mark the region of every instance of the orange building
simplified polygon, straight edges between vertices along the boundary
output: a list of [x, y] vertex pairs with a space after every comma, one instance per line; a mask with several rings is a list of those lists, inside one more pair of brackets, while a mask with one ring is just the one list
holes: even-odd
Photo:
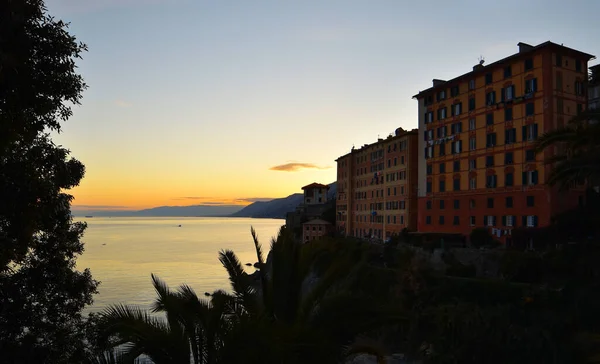
[[546, 226], [554, 214], [576, 206], [583, 198], [582, 190], [560, 193], [544, 184], [551, 167], [543, 163], [552, 154], [550, 149], [537, 156], [531, 147], [538, 136], [562, 125], [588, 104], [585, 89], [588, 62], [594, 56], [550, 42], [546, 42], [535, 46], [519, 43], [519, 52], [486, 66], [481, 61], [472, 71], [448, 81], [434, 80], [432, 87], [415, 95], [419, 106], [419, 129], [418, 170], [420, 176], [418, 190], [418, 231], [423, 232], [440, 232], [469, 234], [474, 228], [485, 227], [502, 240], [510, 239], [512, 228]]
[[332, 224], [327, 221], [320, 219], [313, 219], [302, 224], [302, 242], [306, 243], [320, 238], [327, 235], [332, 232], [333, 228]]
[[336, 210], [337, 216], [336, 229], [347, 236], [385, 238], [398, 233], [405, 228], [415, 230], [417, 226], [417, 161], [418, 133], [416, 129], [408, 132], [399, 127], [394, 134], [371, 144], [367, 144], [358, 149], [352, 148], [351, 152], [337, 159], [337, 193]]

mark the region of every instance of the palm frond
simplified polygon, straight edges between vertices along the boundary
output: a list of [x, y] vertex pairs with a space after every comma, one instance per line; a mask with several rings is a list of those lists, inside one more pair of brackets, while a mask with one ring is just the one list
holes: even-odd
[[257, 256], [258, 264], [258, 269], [259, 269], [258, 273], [260, 277], [262, 297], [263, 303], [267, 302], [269, 295], [269, 289], [266, 276], [265, 265], [261, 244], [259, 243], [258, 236], [254, 228], [251, 226], [251, 233]]

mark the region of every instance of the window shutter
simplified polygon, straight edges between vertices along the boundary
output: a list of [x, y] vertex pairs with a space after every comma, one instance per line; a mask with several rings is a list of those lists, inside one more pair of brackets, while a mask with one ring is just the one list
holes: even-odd
[[454, 134], [455, 132], [455, 124], [452, 124], [451, 127], [451, 134]]
[[538, 171], [536, 170], [532, 172], [532, 182], [534, 185], [538, 184]]
[[532, 81], [533, 89], [532, 91], [537, 91], [537, 78], [534, 78]]
[[537, 124], [533, 124], [533, 139], [536, 139], [538, 135], [538, 124], [536, 123]]
[[445, 137], [447, 134], [447, 126], [443, 126], [444, 133], [443, 134]]
[[504, 102], [505, 100], [505, 90], [503, 87], [501, 90], [501, 102]]
[[523, 227], [527, 227], [527, 216], [522, 216], [522, 225]]
[[436, 133], [437, 133], [437, 137], [440, 138], [441, 132], [441, 128], [437, 128]]
[[487, 215], [484, 215], [483, 220], [483, 226], [487, 226]]
[[509, 87], [511, 87], [512, 95], [513, 100], [516, 96], [515, 91], [515, 86], [513, 85]]
[[527, 183], [527, 172], [522, 172], [522, 185], [526, 185]]
[[502, 226], [506, 226], [506, 224], [507, 216], [503, 215], [502, 218]]
[[498, 225], [495, 223], [497, 222], [496, 219], [497, 217], [496, 216], [492, 216], [492, 225], [494, 226]]
[[505, 130], [505, 144], [509, 144], [510, 136], [510, 130]]
[[527, 126], [523, 126], [522, 129], [522, 141], [526, 141], [527, 139]]
[[538, 218], [537, 216], [533, 216], [533, 226], [536, 227], [538, 226]]
[[460, 122], [456, 125], [458, 126], [458, 131], [457, 131], [458, 133], [462, 132], [462, 122]]

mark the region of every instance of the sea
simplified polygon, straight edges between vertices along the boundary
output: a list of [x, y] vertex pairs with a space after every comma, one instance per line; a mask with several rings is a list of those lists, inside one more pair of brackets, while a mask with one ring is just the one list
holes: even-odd
[[198, 217], [93, 217], [91, 218], [75, 218], [74, 221], [85, 221], [88, 226], [82, 239], [85, 244], [85, 251], [77, 260], [77, 269], [89, 268], [94, 279], [100, 281], [99, 294], [95, 295], [94, 304], [86, 311], [97, 312], [111, 304], [122, 303], [149, 308], [156, 296], [151, 279], [151, 273], [155, 274], [163, 280], [174, 290], [181, 284], [186, 284], [193, 288], [200, 297], [204, 297], [204, 293], [220, 289], [230, 290], [230, 285], [227, 273], [219, 261], [218, 256], [219, 251], [226, 249], [234, 250], [247, 272], [253, 272], [254, 268], [245, 264], [254, 264], [257, 260], [251, 234], [251, 226], [256, 230], [264, 252], [268, 252], [271, 241], [285, 221], [280, 219], [266, 219]]

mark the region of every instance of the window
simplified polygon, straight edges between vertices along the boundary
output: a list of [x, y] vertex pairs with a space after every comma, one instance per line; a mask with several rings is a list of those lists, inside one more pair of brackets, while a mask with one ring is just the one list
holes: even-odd
[[579, 104], [578, 102], [577, 107], [577, 114], [581, 114], [583, 110], [583, 104]]
[[451, 92], [451, 97], [454, 97], [458, 95], [459, 93], [459, 88], [458, 86], [454, 86], [450, 88]]
[[453, 225], [458, 225], [460, 224], [460, 220], [459, 216], [454, 216], [453, 219]]
[[439, 173], [445, 173], [445, 163], [440, 163], [439, 166]]
[[472, 151], [476, 150], [476, 137], [471, 137], [469, 140], [469, 149]]
[[470, 226], [475, 226], [476, 218], [475, 216], [470, 216], [469, 221]]
[[505, 165], [509, 165], [514, 163], [513, 152], [509, 152], [505, 153]]
[[462, 132], [462, 124], [463, 123], [459, 122], [451, 125], [451, 134], [457, 134]]
[[525, 185], [537, 185], [538, 183], [538, 172], [539, 171], [536, 170], [532, 171], [522, 172], [522, 184]]
[[428, 181], [427, 180], [426, 187], [426, 191], [427, 193], [431, 193], [432, 191], [432, 182]]
[[469, 181], [469, 185], [470, 189], [474, 190], [475, 189], [477, 188], [476, 178], [471, 178]]
[[476, 128], [476, 118], [475, 120], [474, 118], [469, 120], [469, 130], [475, 130]]
[[432, 216], [426, 216], [426, 224], [430, 225], [432, 220], [431, 217]]
[[533, 116], [535, 113], [534, 107], [534, 103], [532, 102], [526, 104], [526, 116]]
[[556, 72], [556, 89], [561, 90], [562, 90], [562, 73], [560, 72]]
[[488, 175], [490, 176], [486, 176], [486, 188], [496, 188], [497, 186], [497, 176], [495, 175]]
[[486, 85], [488, 85], [492, 83], [493, 81], [493, 76], [491, 72], [485, 75], [485, 79]]
[[494, 157], [493, 155], [489, 155], [487, 156], [486, 157], [486, 162], [485, 166], [487, 167], [491, 167], [494, 166]]
[[436, 112], [438, 113], [437, 118], [438, 120], [442, 120], [446, 118], [446, 108], [441, 108]]
[[487, 207], [490, 208], [494, 208], [494, 198], [487, 198]]
[[535, 201], [534, 196], [526, 196], [526, 203], [527, 207], [534, 207], [535, 203]]
[[508, 101], [512, 100], [515, 96], [515, 85], [514, 85], [501, 89], [505, 92], [502, 93], [502, 101]]
[[474, 199], [470, 199], [469, 204], [469, 205], [471, 209], [474, 208], [475, 208], [476, 204], [475, 205], [475, 201]]
[[581, 60], [576, 60], [575, 63], [575, 68], [577, 72], [581, 72], [582, 70], [582, 64]]
[[469, 162], [469, 170], [475, 170], [476, 168], [476, 159], [470, 159]]
[[512, 227], [514, 226], [515, 217], [510, 215], [505, 215], [507, 216], [503, 216], [503, 226]]
[[484, 216], [484, 221], [486, 226], [496, 226], [496, 217], [494, 216]]
[[510, 129], [506, 129], [505, 132], [505, 144], [511, 144], [516, 143], [517, 139], [516, 128], [512, 128]]
[[513, 120], [513, 112], [512, 108], [505, 108], [505, 121], [509, 121]]
[[526, 151], [525, 156], [526, 161], [534, 161], [535, 159], [535, 151], [531, 149], [527, 150]]
[[405, 157], [403, 156], [401, 156], [401, 162], [400, 162], [403, 166], [405, 163]]
[[512, 208], [513, 206], [513, 197], [509, 197], [511, 196], [505, 198], [505, 204], [507, 208]]
[[523, 225], [525, 225], [527, 227], [537, 227], [538, 225], [538, 220], [537, 216], [533, 215], [529, 215], [531, 216], [523, 216]]
[[531, 93], [537, 91], [537, 78], [533, 78], [525, 81], [525, 92], [526, 94]]
[[562, 56], [560, 54], [556, 54], [555, 62], [556, 60], [556, 66], [561, 67], [562, 67]]
[[462, 152], [462, 141], [458, 140], [459, 141], [452, 142], [451, 145], [452, 150], [451, 151], [452, 154], [458, 154]]
[[536, 139], [537, 139], [538, 133], [538, 125], [536, 124], [531, 124], [522, 127], [522, 133], [523, 141], [532, 141]]
[[533, 68], [533, 59], [531, 58], [527, 59], [526, 59], [524, 63], [524, 67], [525, 71], [532, 70]]
[[439, 223], [440, 225], [444, 225], [445, 221], [443, 214], [442, 216], [439, 216]]
[[432, 201], [426, 201], [426, 208], [427, 210], [431, 210], [432, 208]]
[[495, 91], [491, 91], [491, 92], [486, 93], [486, 103], [489, 107], [490, 106], [494, 104], [495, 104], [495, 95], [496, 97]]
[[447, 128], [446, 126], [442, 126], [437, 129], [437, 137], [440, 138], [445, 138], [447, 133]]
[[495, 146], [497, 141], [496, 134], [497, 133], [488, 133], [486, 136], [486, 147], [491, 147]]
[[584, 95], [584, 86], [582, 82], [578, 81], [576, 81], [575, 84], [575, 94], [579, 96], [580, 96]]
[[445, 192], [445, 181], [439, 181], [439, 192]]
[[460, 210], [460, 200], [456, 199], [455, 199], [453, 203], [454, 207], [454, 209], [458, 210], [459, 208]]
[[476, 106], [475, 102], [475, 98], [474, 97], [470, 97], [472, 98], [469, 98], [469, 111], [471, 111], [475, 110]]
[[443, 90], [439, 91], [437, 95], [437, 99], [438, 101], [443, 100], [446, 98], [446, 90]]
[[492, 125], [494, 124], [494, 120], [493, 113], [489, 113], [487, 114], [486, 115], [486, 125]]
[[460, 191], [460, 179], [454, 179], [453, 182], [453, 191]]
[[508, 187], [512, 187], [514, 184], [514, 177], [513, 173], [506, 173], [505, 178], [505, 186]]
[[513, 75], [512, 74], [511, 66], [508, 66], [504, 68], [504, 78], [509, 78]]
[[445, 209], [445, 200], [439, 200], [439, 207], [441, 210]]
[[454, 104], [452, 108], [453, 108], [453, 115], [456, 116], [460, 115], [461, 113], [462, 107], [462, 103], [456, 103], [458, 104]]
[[428, 164], [426, 167], [426, 171], [427, 175], [431, 175], [432, 173], [433, 168], [431, 164]]
[[443, 142], [439, 144], [439, 154], [440, 156], [444, 156], [445, 154], [445, 143]]
[[460, 161], [454, 161], [453, 164], [453, 171], [455, 172], [459, 172], [460, 170]]

